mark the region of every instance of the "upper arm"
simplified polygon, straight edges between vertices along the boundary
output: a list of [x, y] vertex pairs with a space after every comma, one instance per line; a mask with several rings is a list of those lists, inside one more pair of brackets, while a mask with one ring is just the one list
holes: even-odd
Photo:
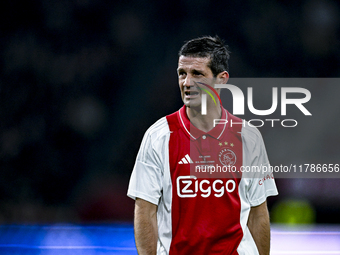
[[270, 226], [269, 215], [266, 202], [263, 202], [263, 203], [257, 206], [251, 207], [247, 225], [257, 247], [258, 251], [260, 255], [269, 255], [270, 249]]
[[135, 206], [135, 215], [134, 226], [135, 240], [138, 254], [156, 254], [157, 246], [158, 233], [157, 228], [157, 206], [145, 200], [136, 197]]
[[141, 215], [142, 214], [146, 216], [154, 217], [156, 215], [157, 211], [157, 205], [156, 205], [145, 200], [144, 199], [136, 198], [135, 205], [135, 216]]
[[257, 206], [251, 207], [249, 215], [248, 224], [248, 225], [253, 223], [253, 222], [258, 220], [261, 219], [265, 219], [269, 221], [269, 215], [267, 206], [267, 202], [266, 201], [261, 204]]

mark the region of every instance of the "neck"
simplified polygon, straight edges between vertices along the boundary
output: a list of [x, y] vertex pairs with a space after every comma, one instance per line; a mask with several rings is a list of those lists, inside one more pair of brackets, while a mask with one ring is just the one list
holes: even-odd
[[221, 119], [222, 115], [222, 113], [220, 105], [218, 104], [218, 105], [213, 107], [209, 107], [209, 108], [206, 115], [202, 115], [201, 113], [201, 109], [193, 108], [186, 107], [186, 112], [189, 119], [191, 123], [192, 124], [197, 128], [205, 132], [208, 132], [215, 127], [213, 126], [214, 122], [214, 119]]

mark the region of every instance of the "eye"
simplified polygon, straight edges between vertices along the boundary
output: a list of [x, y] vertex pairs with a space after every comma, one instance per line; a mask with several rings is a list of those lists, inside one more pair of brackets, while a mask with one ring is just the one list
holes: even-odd
[[178, 74], [179, 77], [185, 76], [187, 74], [183, 71], [179, 71]]
[[196, 70], [192, 73], [196, 76], [203, 76], [203, 73], [200, 72]]

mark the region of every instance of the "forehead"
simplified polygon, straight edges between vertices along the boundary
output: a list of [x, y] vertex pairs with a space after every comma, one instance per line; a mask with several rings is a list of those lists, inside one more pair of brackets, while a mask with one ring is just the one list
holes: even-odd
[[210, 70], [210, 67], [209, 69], [208, 65], [210, 61], [210, 58], [208, 57], [203, 58], [199, 57], [181, 56], [179, 58], [178, 65], [178, 69], [186, 69], [205, 70]]

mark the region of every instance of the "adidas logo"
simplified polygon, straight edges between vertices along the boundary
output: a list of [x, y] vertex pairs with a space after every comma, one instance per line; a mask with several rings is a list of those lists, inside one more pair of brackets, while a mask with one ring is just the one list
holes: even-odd
[[188, 154], [186, 154], [185, 157], [184, 157], [177, 163], [180, 164], [189, 164], [194, 163]]

